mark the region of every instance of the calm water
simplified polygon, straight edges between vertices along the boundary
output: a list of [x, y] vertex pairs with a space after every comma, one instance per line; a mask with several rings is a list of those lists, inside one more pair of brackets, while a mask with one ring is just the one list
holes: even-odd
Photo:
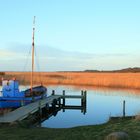
[[[101, 89], [82, 87], [81, 87], [61, 86], [49, 86], [48, 89], [48, 96], [52, 94], [52, 90], [56, 90], [56, 94], [62, 94], [62, 90], [66, 90], [66, 94], [75, 95], [81, 95], [81, 90], [87, 90], [87, 105], [86, 107], [87, 111], [85, 115], [79, 110], [65, 110], [65, 112], [64, 113], [61, 109], [54, 118], [54, 116], [53, 116], [43, 122], [42, 121], [41, 127], [58, 128], [66, 128], [84, 125], [86, 125], [101, 124], [107, 122], [110, 116], [122, 116], [123, 100], [127, 101], [126, 102], [126, 116], [140, 114], [140, 91], [129, 91], [116, 89], [116, 90], [105, 89]], [[80, 105], [81, 103], [79, 99], [72, 99], [70, 100], [66, 100], [66, 104], [69, 105]], [[26, 87], [19, 87], [22, 89], [26, 89]]]
[[[130, 91], [117, 90], [99, 89], [87, 89], [83, 87], [75, 88], [77, 87], [62, 86], [58, 86], [60, 87], [48, 87], [48, 94], [50, 95], [53, 89], [54, 90], [55, 90], [57, 95], [58, 94], [62, 93], [62, 90], [66, 89], [66, 94], [80, 95], [80, 93], [82, 89], [86, 89], [87, 91], [87, 111], [85, 115], [79, 110], [66, 110], [64, 113], [62, 110], [58, 112], [56, 116], [55, 117], [53, 116], [47, 120], [44, 121], [41, 125], [42, 127], [57, 128], [66, 128], [84, 125], [101, 124], [107, 122], [110, 116], [122, 116], [123, 100], [127, 101], [126, 102], [126, 116], [139, 114], [140, 112], [140, 92]], [[74, 99], [66, 101], [66, 104], [76, 105], [80, 105], [80, 100], [76, 99]]]

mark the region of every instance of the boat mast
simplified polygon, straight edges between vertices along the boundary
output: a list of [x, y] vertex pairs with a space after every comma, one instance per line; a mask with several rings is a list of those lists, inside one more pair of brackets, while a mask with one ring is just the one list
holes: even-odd
[[35, 28], [35, 17], [34, 15], [33, 24], [33, 28], [32, 41], [32, 65], [31, 78], [31, 90], [32, 92], [33, 84], [33, 78], [34, 64], [34, 46], [35, 46], [34, 42]]

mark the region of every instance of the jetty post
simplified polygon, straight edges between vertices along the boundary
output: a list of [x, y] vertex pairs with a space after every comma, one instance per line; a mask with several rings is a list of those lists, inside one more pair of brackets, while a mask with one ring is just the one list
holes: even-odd
[[[84, 91], [82, 89], [81, 94], [81, 107], [83, 107], [84, 99]], [[82, 112], [85, 110], [81, 109], [81, 113]]]
[[125, 99], [123, 102], [123, 116], [124, 118], [126, 113], [125, 112]]
[[[64, 108], [65, 106], [65, 90], [63, 90], [63, 97], [62, 101], [63, 99], [62, 106]], [[64, 111], [62, 112], [65, 112], [65, 109], [62, 110]]]
[[60, 97], [57, 101], [58, 107], [61, 108], [61, 99]]
[[42, 118], [42, 112], [41, 103], [41, 99], [38, 103], [38, 109], [40, 118]]
[[65, 95], [65, 90], [63, 90], [63, 106], [65, 106], [65, 97], [64, 99]]
[[83, 104], [84, 111], [83, 112], [85, 115], [86, 111], [86, 107], [87, 95], [87, 91], [84, 91], [84, 95]]
[[56, 108], [57, 99], [54, 99], [52, 103], [52, 109], [55, 110]]
[[55, 95], [55, 90], [52, 90], [52, 95]]
[[82, 96], [81, 101], [81, 106], [83, 103], [84, 95], [84, 91], [82, 89], [81, 94], [81, 98]]

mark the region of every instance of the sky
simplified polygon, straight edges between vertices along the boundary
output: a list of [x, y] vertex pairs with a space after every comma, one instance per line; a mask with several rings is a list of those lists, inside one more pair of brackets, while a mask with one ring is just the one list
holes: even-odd
[[0, 0], [0, 71], [29, 71], [31, 68], [30, 60], [32, 37], [33, 17], [36, 16], [35, 32], [36, 64], [36, 71], [78, 71], [90, 69], [107, 70], [114, 70], [129, 67], [140, 67], [140, 7], [140, 0]]

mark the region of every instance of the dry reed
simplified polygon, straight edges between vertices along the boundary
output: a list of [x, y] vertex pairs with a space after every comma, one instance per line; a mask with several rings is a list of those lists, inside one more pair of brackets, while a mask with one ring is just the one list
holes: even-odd
[[[131, 88], [140, 89], [140, 73], [94, 73], [76, 72], [44, 72], [38, 73], [40, 72], [35, 72], [34, 75], [34, 82], [35, 84], [39, 84], [41, 83], [45, 85], [56, 85], [60, 84], [65, 85], [80, 85], [95, 86], [106, 87], [125, 88]], [[30, 82], [30, 73], [28, 72], [6, 72], [5, 74], [5, 78], [10, 78], [15, 77], [19, 80], [21, 84], [29, 84]]]

